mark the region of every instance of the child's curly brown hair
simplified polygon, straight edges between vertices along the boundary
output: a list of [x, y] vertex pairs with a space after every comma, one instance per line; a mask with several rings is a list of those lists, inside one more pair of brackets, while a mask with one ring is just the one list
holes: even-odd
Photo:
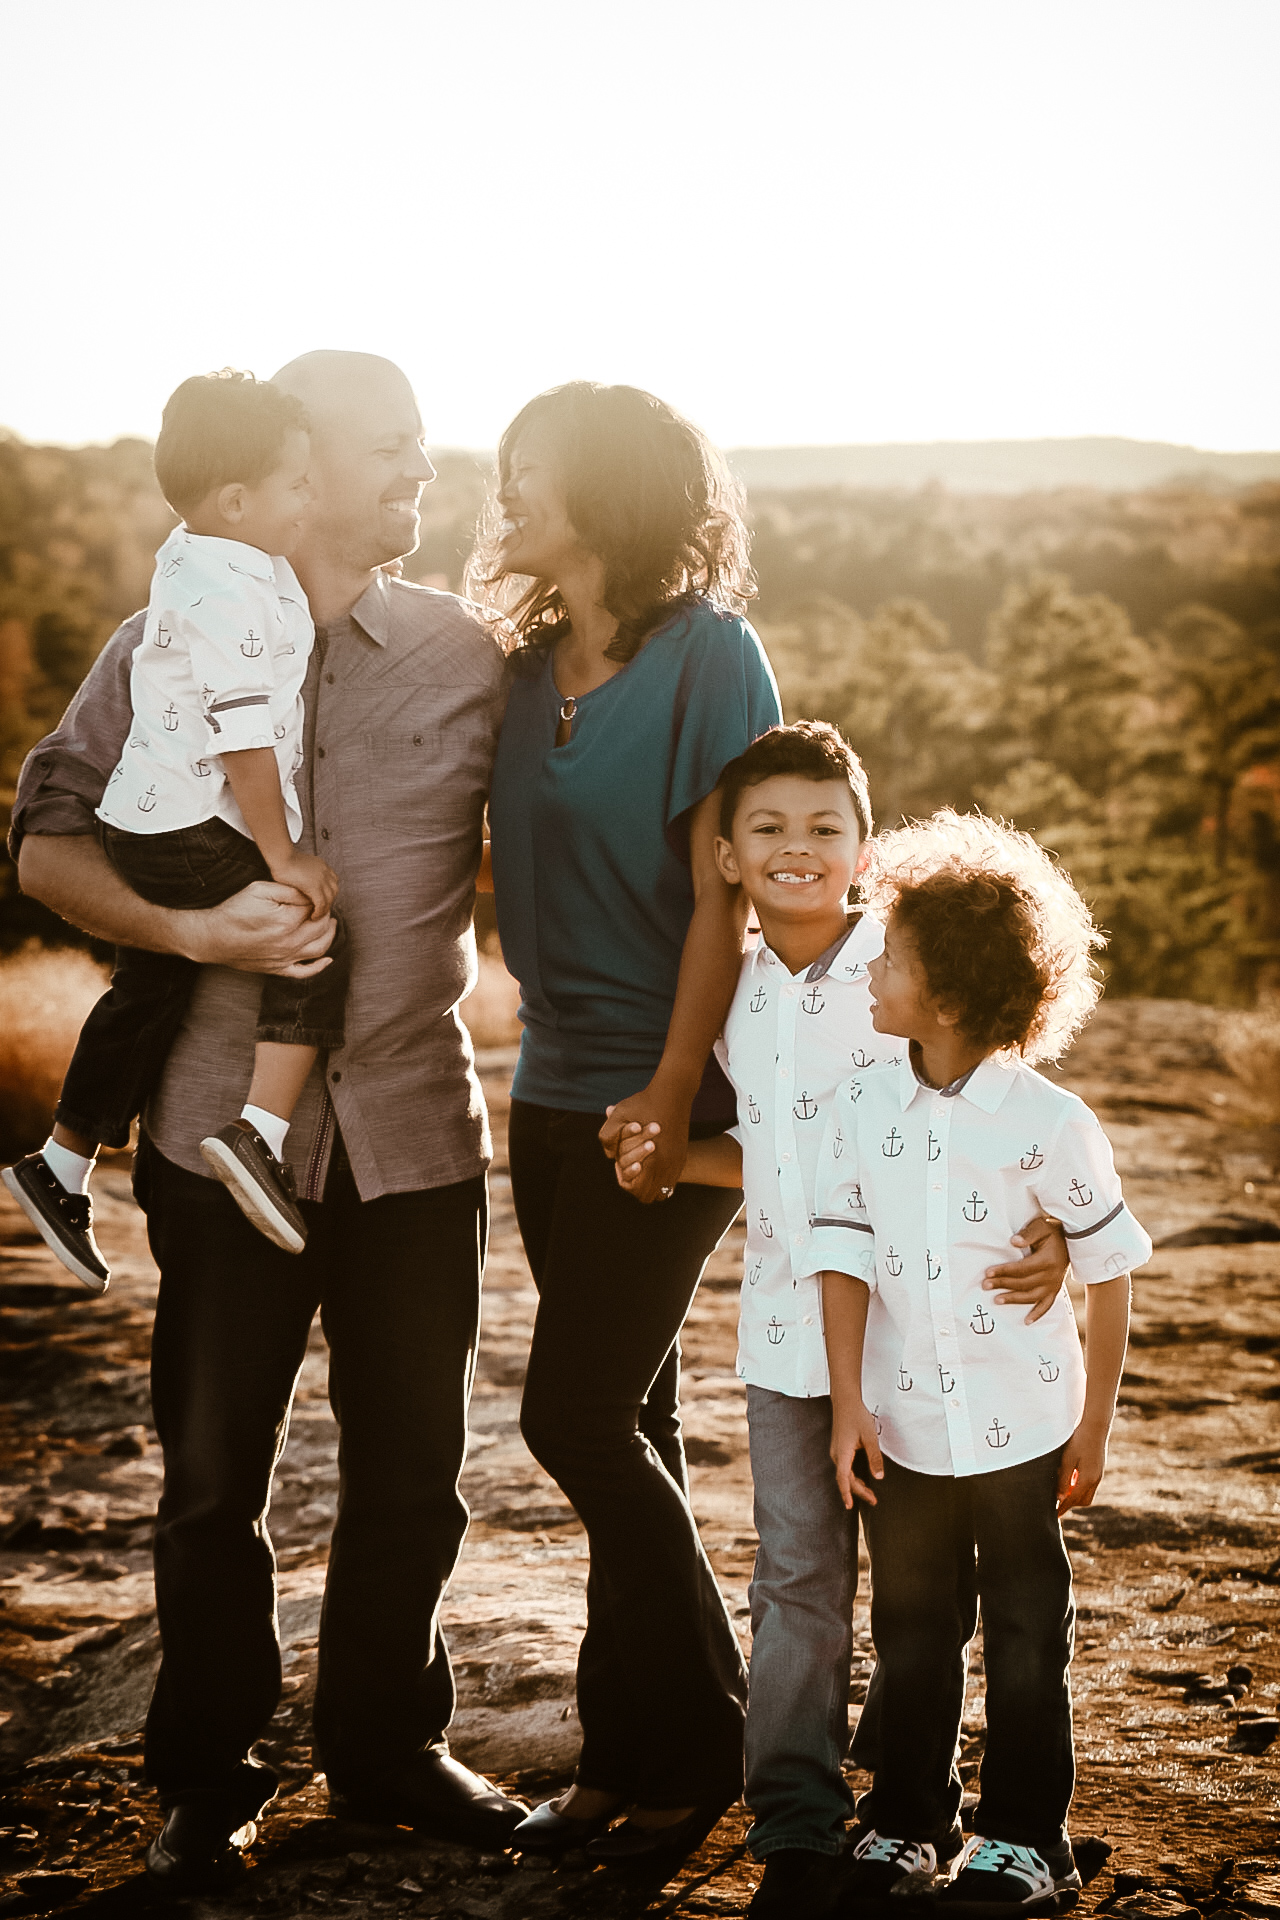
[[862, 880], [862, 898], [894, 923], [912, 942], [934, 1001], [958, 1015], [957, 1030], [977, 1047], [1015, 1049], [1029, 1062], [1057, 1059], [1087, 1021], [1102, 986], [1092, 955], [1106, 943], [1069, 876], [1030, 835], [978, 813], [963, 816], [944, 808], [930, 819], [882, 834], [870, 843], [870, 862]]

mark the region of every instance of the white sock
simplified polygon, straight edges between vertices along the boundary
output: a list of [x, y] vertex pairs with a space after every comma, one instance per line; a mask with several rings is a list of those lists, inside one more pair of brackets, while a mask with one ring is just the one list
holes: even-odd
[[50, 1136], [41, 1151], [44, 1159], [64, 1188], [71, 1193], [87, 1193], [96, 1155], [83, 1156], [58, 1143]]
[[241, 1117], [257, 1130], [277, 1159], [282, 1161], [285, 1142], [289, 1128], [289, 1122], [259, 1107], [247, 1104], [242, 1109]]

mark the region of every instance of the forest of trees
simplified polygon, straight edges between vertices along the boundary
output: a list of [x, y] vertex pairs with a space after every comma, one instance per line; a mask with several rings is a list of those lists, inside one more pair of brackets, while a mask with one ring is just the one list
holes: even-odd
[[[1183, 488], [1115, 495], [1085, 489], [999, 496], [861, 490], [755, 493], [751, 501], [760, 596], [753, 612], [782, 685], [788, 717], [810, 714], [837, 721], [868, 764], [879, 821], [978, 804], [1031, 830], [1064, 859], [1111, 936], [1106, 962], [1112, 992], [1183, 996], [1245, 1006], [1280, 987], [1280, 485], [1231, 492]], [[142, 441], [74, 451], [34, 448], [0, 435], [0, 824], [27, 748], [53, 722], [117, 621], [145, 601], [152, 554], [171, 524]], [[463, 454], [439, 458], [440, 478], [424, 497], [423, 542], [410, 573], [457, 587], [486, 478], [481, 463]], [[8, 863], [0, 879], [0, 946], [51, 928], [41, 912], [19, 898]]]

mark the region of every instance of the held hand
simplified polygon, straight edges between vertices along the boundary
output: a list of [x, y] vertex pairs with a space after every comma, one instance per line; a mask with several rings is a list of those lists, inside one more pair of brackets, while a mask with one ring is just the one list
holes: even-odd
[[640, 1176], [647, 1160], [655, 1150], [655, 1138], [660, 1132], [660, 1123], [652, 1122], [646, 1127], [635, 1121], [627, 1123], [617, 1141], [617, 1158], [615, 1164], [615, 1173], [618, 1184], [630, 1193]]
[[1069, 1265], [1069, 1256], [1060, 1223], [1039, 1215], [1012, 1237], [1012, 1245], [1032, 1249], [1019, 1259], [987, 1269], [982, 1288], [989, 1291], [1004, 1285], [1005, 1290], [996, 1294], [996, 1304], [1032, 1304], [1032, 1310], [1025, 1318], [1024, 1324], [1032, 1324], [1048, 1312], [1061, 1291]]
[[311, 904], [313, 920], [322, 920], [328, 917], [338, 892], [338, 876], [319, 856], [301, 852], [295, 849], [288, 859], [272, 869], [272, 877], [279, 884], [289, 886], [306, 897]]
[[300, 979], [311, 977], [331, 964], [325, 956], [337, 929], [333, 919], [314, 920], [309, 900], [293, 888], [270, 881], [256, 881], [215, 908], [175, 912], [174, 920], [181, 933], [177, 950], [198, 963]]
[[1057, 1511], [1060, 1517], [1073, 1507], [1089, 1507], [1103, 1478], [1107, 1463], [1107, 1431], [1088, 1426], [1083, 1421], [1068, 1442], [1063, 1452], [1057, 1489]]
[[627, 1191], [644, 1204], [670, 1199], [679, 1180], [688, 1148], [689, 1102], [670, 1095], [652, 1081], [647, 1088], [610, 1108], [599, 1136], [607, 1157], [617, 1161], [623, 1137], [634, 1138], [628, 1130], [634, 1123], [646, 1130], [654, 1148], [625, 1183]]
[[883, 1480], [884, 1472], [874, 1415], [860, 1401], [856, 1407], [834, 1416], [830, 1455], [836, 1470], [837, 1483], [844, 1506], [852, 1510], [855, 1496], [871, 1506], [878, 1503], [870, 1486], [856, 1476], [853, 1469], [859, 1452], [865, 1452], [868, 1470], [873, 1480]]

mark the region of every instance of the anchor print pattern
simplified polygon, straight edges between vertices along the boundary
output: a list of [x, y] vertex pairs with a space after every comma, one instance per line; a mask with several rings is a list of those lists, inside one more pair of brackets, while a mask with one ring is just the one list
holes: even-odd
[[988, 1209], [985, 1202], [974, 1189], [962, 1209], [965, 1219], [974, 1224], [984, 1221], [988, 1216]]
[[856, 1182], [847, 1202], [850, 1210], [865, 1211], [865, 1205], [861, 1185]]
[[1012, 1438], [1011, 1433], [998, 1418], [993, 1418], [985, 1435], [987, 1446], [998, 1450], [1007, 1446]]
[[748, 1121], [753, 1125], [760, 1125], [762, 1117], [761, 1111], [755, 1100], [753, 1095], [749, 1095], [747, 1106]]
[[842, 1130], [837, 1126], [832, 1145], [832, 1156], [836, 1160], [843, 1158], [845, 1147], [845, 1142]]
[[774, 1236], [774, 1228], [768, 1216], [762, 1208], [758, 1214], [758, 1222], [760, 1231], [763, 1237], [771, 1240]]
[[944, 1395], [951, 1395], [955, 1389], [955, 1375], [939, 1363], [938, 1369], [941, 1390]]
[[927, 1157], [930, 1163], [936, 1162], [941, 1155], [941, 1144], [930, 1129], [928, 1136]]
[[769, 1345], [776, 1346], [782, 1343], [785, 1337], [786, 1330], [774, 1316], [770, 1320], [766, 1329]]
[[900, 1157], [904, 1150], [905, 1142], [895, 1125], [881, 1144], [881, 1152], [884, 1157], [892, 1159]]
[[882, 1435], [883, 1429], [882, 1421], [879, 1416], [879, 1403], [877, 1402], [876, 1406], [871, 1410], [874, 1425], [877, 1436]]
[[995, 1323], [993, 1318], [980, 1302], [972, 1315], [969, 1324], [973, 1332], [980, 1336], [987, 1336], [994, 1332]]
[[851, 1059], [853, 1066], [859, 1070], [863, 1070], [874, 1064], [873, 1057], [867, 1054], [864, 1048], [859, 1047], [852, 1050]]
[[1050, 1384], [1057, 1381], [1060, 1376], [1060, 1369], [1057, 1363], [1050, 1358], [1041, 1354], [1038, 1373], [1041, 1380]]
[[854, 1078], [849, 1082], [849, 1096], [851, 1101], [855, 1103], [861, 1099], [863, 1088], [861, 1080]]
[[808, 1015], [813, 1016], [819, 1014], [825, 1009], [826, 1001], [816, 983], [800, 1002], [801, 1010]]
[[[279, 562], [277, 578], [261, 558], [231, 543], [192, 536], [181, 530], [170, 536], [158, 553], [145, 629], [146, 645], [134, 652], [132, 665], [133, 747], [105, 798], [103, 819], [134, 832], [154, 832], [234, 814], [234, 804], [218, 754], [276, 741], [281, 750], [281, 786], [292, 827], [301, 824], [297, 798], [288, 788], [286, 766], [300, 746], [302, 708], [298, 696], [314, 633], [304, 599], [286, 562]], [[280, 589], [286, 583], [292, 595], [287, 605]]]
[[935, 1264], [930, 1250], [926, 1249], [926, 1267], [927, 1277], [930, 1283], [937, 1281], [941, 1277], [942, 1267], [940, 1262]]
[[763, 1259], [758, 1256], [752, 1267], [748, 1269], [746, 1276], [747, 1284], [754, 1289], [759, 1283], [763, 1269]]
[[1091, 1204], [1093, 1200], [1093, 1194], [1091, 1189], [1077, 1178], [1073, 1178], [1070, 1183], [1068, 1191], [1068, 1200], [1077, 1207], [1085, 1207]]
[[817, 1102], [813, 1100], [807, 1091], [803, 1091], [793, 1105], [793, 1112], [796, 1118], [802, 1121], [808, 1121], [814, 1119], [817, 1115], [819, 1110]]
[[764, 1010], [768, 1002], [768, 996], [765, 988], [761, 985], [756, 988], [748, 1004], [751, 1013], [757, 1014]]
[[1039, 1149], [1038, 1144], [1033, 1143], [1029, 1149], [1021, 1156], [1019, 1164], [1023, 1171], [1033, 1171], [1038, 1169], [1043, 1165], [1044, 1156]]
[[897, 1384], [898, 1390], [904, 1393], [912, 1392], [914, 1383], [913, 1378], [904, 1365], [900, 1365], [897, 1374]]
[[903, 1268], [903, 1262], [895, 1247], [890, 1245], [885, 1254], [885, 1268], [890, 1276], [896, 1278], [901, 1275]]

